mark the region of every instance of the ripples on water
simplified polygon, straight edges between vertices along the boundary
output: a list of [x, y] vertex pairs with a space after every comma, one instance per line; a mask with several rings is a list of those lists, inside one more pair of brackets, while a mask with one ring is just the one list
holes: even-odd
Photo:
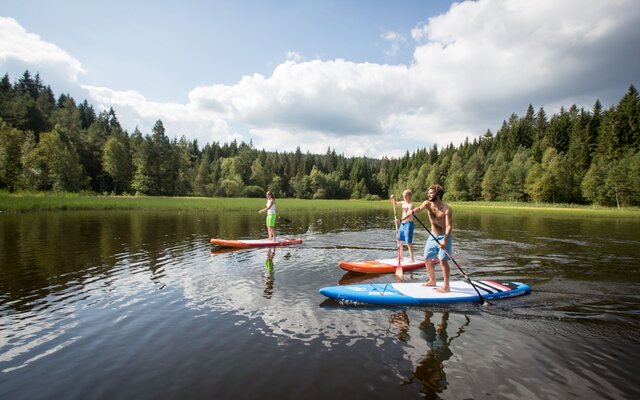
[[[65, 218], [39, 221], [39, 245], [23, 243], [34, 235], [25, 222], [3, 225], [14, 237], [3, 235], [0, 319], [0, 397], [5, 398], [251, 398], [322, 398], [338, 394], [375, 398], [635, 398], [638, 390], [634, 375], [638, 342], [637, 241], [589, 235], [593, 227], [568, 226], [572, 234], [555, 241], [551, 234], [561, 229], [553, 221], [522, 230], [531, 221], [483, 225], [472, 217], [458, 219], [454, 257], [474, 279], [486, 278], [524, 281], [533, 285], [533, 295], [481, 305], [464, 304], [446, 307], [390, 308], [340, 305], [319, 295], [320, 286], [361, 282], [392, 282], [393, 276], [345, 273], [336, 266], [340, 260], [387, 258], [394, 252], [394, 235], [387, 216], [350, 214], [333, 218], [325, 214], [303, 217], [279, 230], [306, 239], [302, 245], [275, 249], [224, 250], [209, 246], [208, 237], [225, 235], [217, 223], [200, 215], [133, 215], [117, 213], [105, 222], [100, 214], [69, 221]], [[416, 227], [416, 252], [421, 252], [428, 234]], [[425, 280], [424, 270], [405, 275], [407, 280]], [[236, 233], [238, 237], [260, 237], [261, 225], [254, 232]]]

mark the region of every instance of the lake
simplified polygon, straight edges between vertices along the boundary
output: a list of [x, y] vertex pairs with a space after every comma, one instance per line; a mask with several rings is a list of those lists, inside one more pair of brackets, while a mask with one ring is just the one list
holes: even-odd
[[[489, 305], [468, 304], [426, 307], [396, 307], [346, 306], [324, 298], [318, 291], [323, 286], [361, 282], [394, 282], [394, 275], [359, 275], [338, 269], [338, 261], [393, 257], [395, 249], [393, 214], [376, 211], [307, 211], [282, 214], [292, 222], [278, 221], [278, 236], [304, 238], [302, 245], [267, 249], [223, 250], [210, 245], [209, 238], [265, 238], [264, 216], [251, 212], [216, 212], [85, 211], [0, 214], [0, 399], [256, 399], [324, 399], [334, 396], [374, 399], [640, 399], [637, 360], [640, 348], [640, 220], [454, 211], [454, 257], [472, 279], [503, 279], [529, 283], [531, 295], [494, 301]], [[417, 254], [422, 253], [428, 233], [416, 223], [414, 240]], [[426, 281], [426, 270], [405, 274], [405, 281]], [[451, 279], [462, 279], [454, 265]]]

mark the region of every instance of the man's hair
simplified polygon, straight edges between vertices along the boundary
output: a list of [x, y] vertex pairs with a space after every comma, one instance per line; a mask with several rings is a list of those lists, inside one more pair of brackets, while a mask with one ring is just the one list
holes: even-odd
[[442, 200], [444, 192], [444, 188], [440, 185], [438, 184], [434, 184], [429, 187], [428, 190], [434, 190], [438, 199]]

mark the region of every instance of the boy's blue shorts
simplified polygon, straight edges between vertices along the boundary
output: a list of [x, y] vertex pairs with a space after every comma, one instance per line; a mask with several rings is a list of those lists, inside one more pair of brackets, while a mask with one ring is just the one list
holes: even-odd
[[398, 240], [404, 242], [408, 244], [412, 244], [413, 238], [414, 226], [414, 222], [412, 221], [408, 221], [410, 222], [403, 222], [399, 228], [398, 236]]

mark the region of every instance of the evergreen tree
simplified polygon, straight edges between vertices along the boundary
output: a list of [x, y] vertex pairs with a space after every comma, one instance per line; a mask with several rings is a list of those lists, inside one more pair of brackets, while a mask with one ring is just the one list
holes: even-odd
[[163, 195], [168, 196], [174, 194], [174, 186], [177, 179], [178, 172], [175, 161], [174, 150], [170, 141], [166, 135], [164, 126], [161, 120], [157, 120], [153, 128], [150, 143], [150, 153], [151, 157], [147, 160], [148, 166], [149, 186], [150, 194]]
[[484, 175], [481, 186], [482, 186], [482, 196], [485, 201], [495, 201], [503, 198], [501, 189], [504, 179], [507, 167], [504, 155], [502, 151], [498, 151], [495, 157], [495, 161], [487, 169]]
[[194, 193], [198, 196], [203, 196], [208, 197], [212, 196], [214, 191], [214, 186], [210, 174], [210, 164], [209, 157], [208, 153], [204, 152], [201, 158], [199, 161], [195, 171], [194, 184]]
[[26, 136], [23, 132], [11, 127], [4, 121], [0, 117], [0, 188], [5, 188], [11, 191], [17, 190], [20, 186], [20, 177], [22, 169], [21, 158], [21, 152]]
[[78, 108], [80, 118], [81, 128], [84, 129], [88, 129], [93, 123], [96, 119], [96, 114], [93, 106], [88, 104], [87, 100], [83, 100], [85, 101], [79, 105]]
[[462, 160], [457, 152], [453, 155], [450, 167], [450, 171], [445, 186], [447, 188], [446, 199], [450, 201], [465, 201], [469, 199], [469, 194], [468, 185], [465, 172], [464, 172]]
[[603, 111], [602, 106], [599, 100], [597, 100], [594, 105], [591, 115], [586, 128], [586, 136], [584, 145], [588, 156], [587, 159], [589, 165], [592, 159], [596, 156], [596, 152], [598, 143], [598, 133], [602, 119], [602, 115]]
[[185, 196], [192, 193], [192, 182], [194, 178], [194, 171], [193, 171], [190, 159], [189, 151], [191, 147], [189, 141], [183, 136], [180, 141], [172, 143], [174, 164], [171, 169], [176, 171], [176, 179], [171, 190], [171, 195], [178, 196]]
[[534, 135], [533, 142], [531, 148], [531, 154], [535, 159], [536, 161], [540, 162], [545, 148], [545, 137], [548, 124], [546, 113], [543, 107], [540, 107], [535, 117], [534, 122], [535, 129], [534, 130]]
[[468, 185], [469, 197], [472, 200], [482, 200], [482, 183], [484, 175], [485, 154], [482, 146], [479, 146], [474, 154], [470, 157], [465, 166], [464, 169], [466, 173], [466, 180]]
[[510, 201], [526, 201], [528, 198], [525, 188], [527, 173], [531, 167], [533, 159], [529, 160], [528, 151], [523, 149], [521, 149], [516, 153], [506, 169], [504, 180], [502, 183], [500, 191], [504, 199]]
[[598, 154], [603, 156], [608, 161], [612, 161], [618, 159], [622, 153], [622, 146], [623, 144], [619, 128], [619, 121], [616, 115], [615, 107], [611, 107], [603, 116], [601, 124], [599, 128], [598, 141]]
[[639, 117], [640, 109], [640, 97], [636, 88], [632, 84], [626, 93], [619, 102], [616, 112], [617, 125], [618, 133], [622, 147], [622, 151], [624, 152], [632, 146], [637, 145], [640, 137], [640, 121]]
[[124, 144], [114, 136], [111, 136], [105, 144], [102, 157], [103, 169], [112, 179], [114, 190], [116, 194], [121, 194], [129, 190], [132, 177], [132, 171], [131, 160]]
[[598, 158], [593, 160], [589, 169], [586, 173], [581, 183], [582, 196], [590, 202], [594, 204], [598, 204], [603, 205], [607, 204], [607, 190], [605, 184], [607, 176], [607, 171], [603, 161]]
[[251, 173], [249, 181], [252, 185], [255, 185], [265, 189], [266, 185], [267, 182], [265, 170], [260, 159], [256, 158], [253, 162], [250, 169]]
[[546, 147], [551, 147], [560, 153], [564, 153], [568, 150], [571, 124], [571, 115], [562, 108], [560, 109], [560, 114], [559, 114], [552, 117], [546, 130], [545, 139], [544, 144], [545, 142]]

